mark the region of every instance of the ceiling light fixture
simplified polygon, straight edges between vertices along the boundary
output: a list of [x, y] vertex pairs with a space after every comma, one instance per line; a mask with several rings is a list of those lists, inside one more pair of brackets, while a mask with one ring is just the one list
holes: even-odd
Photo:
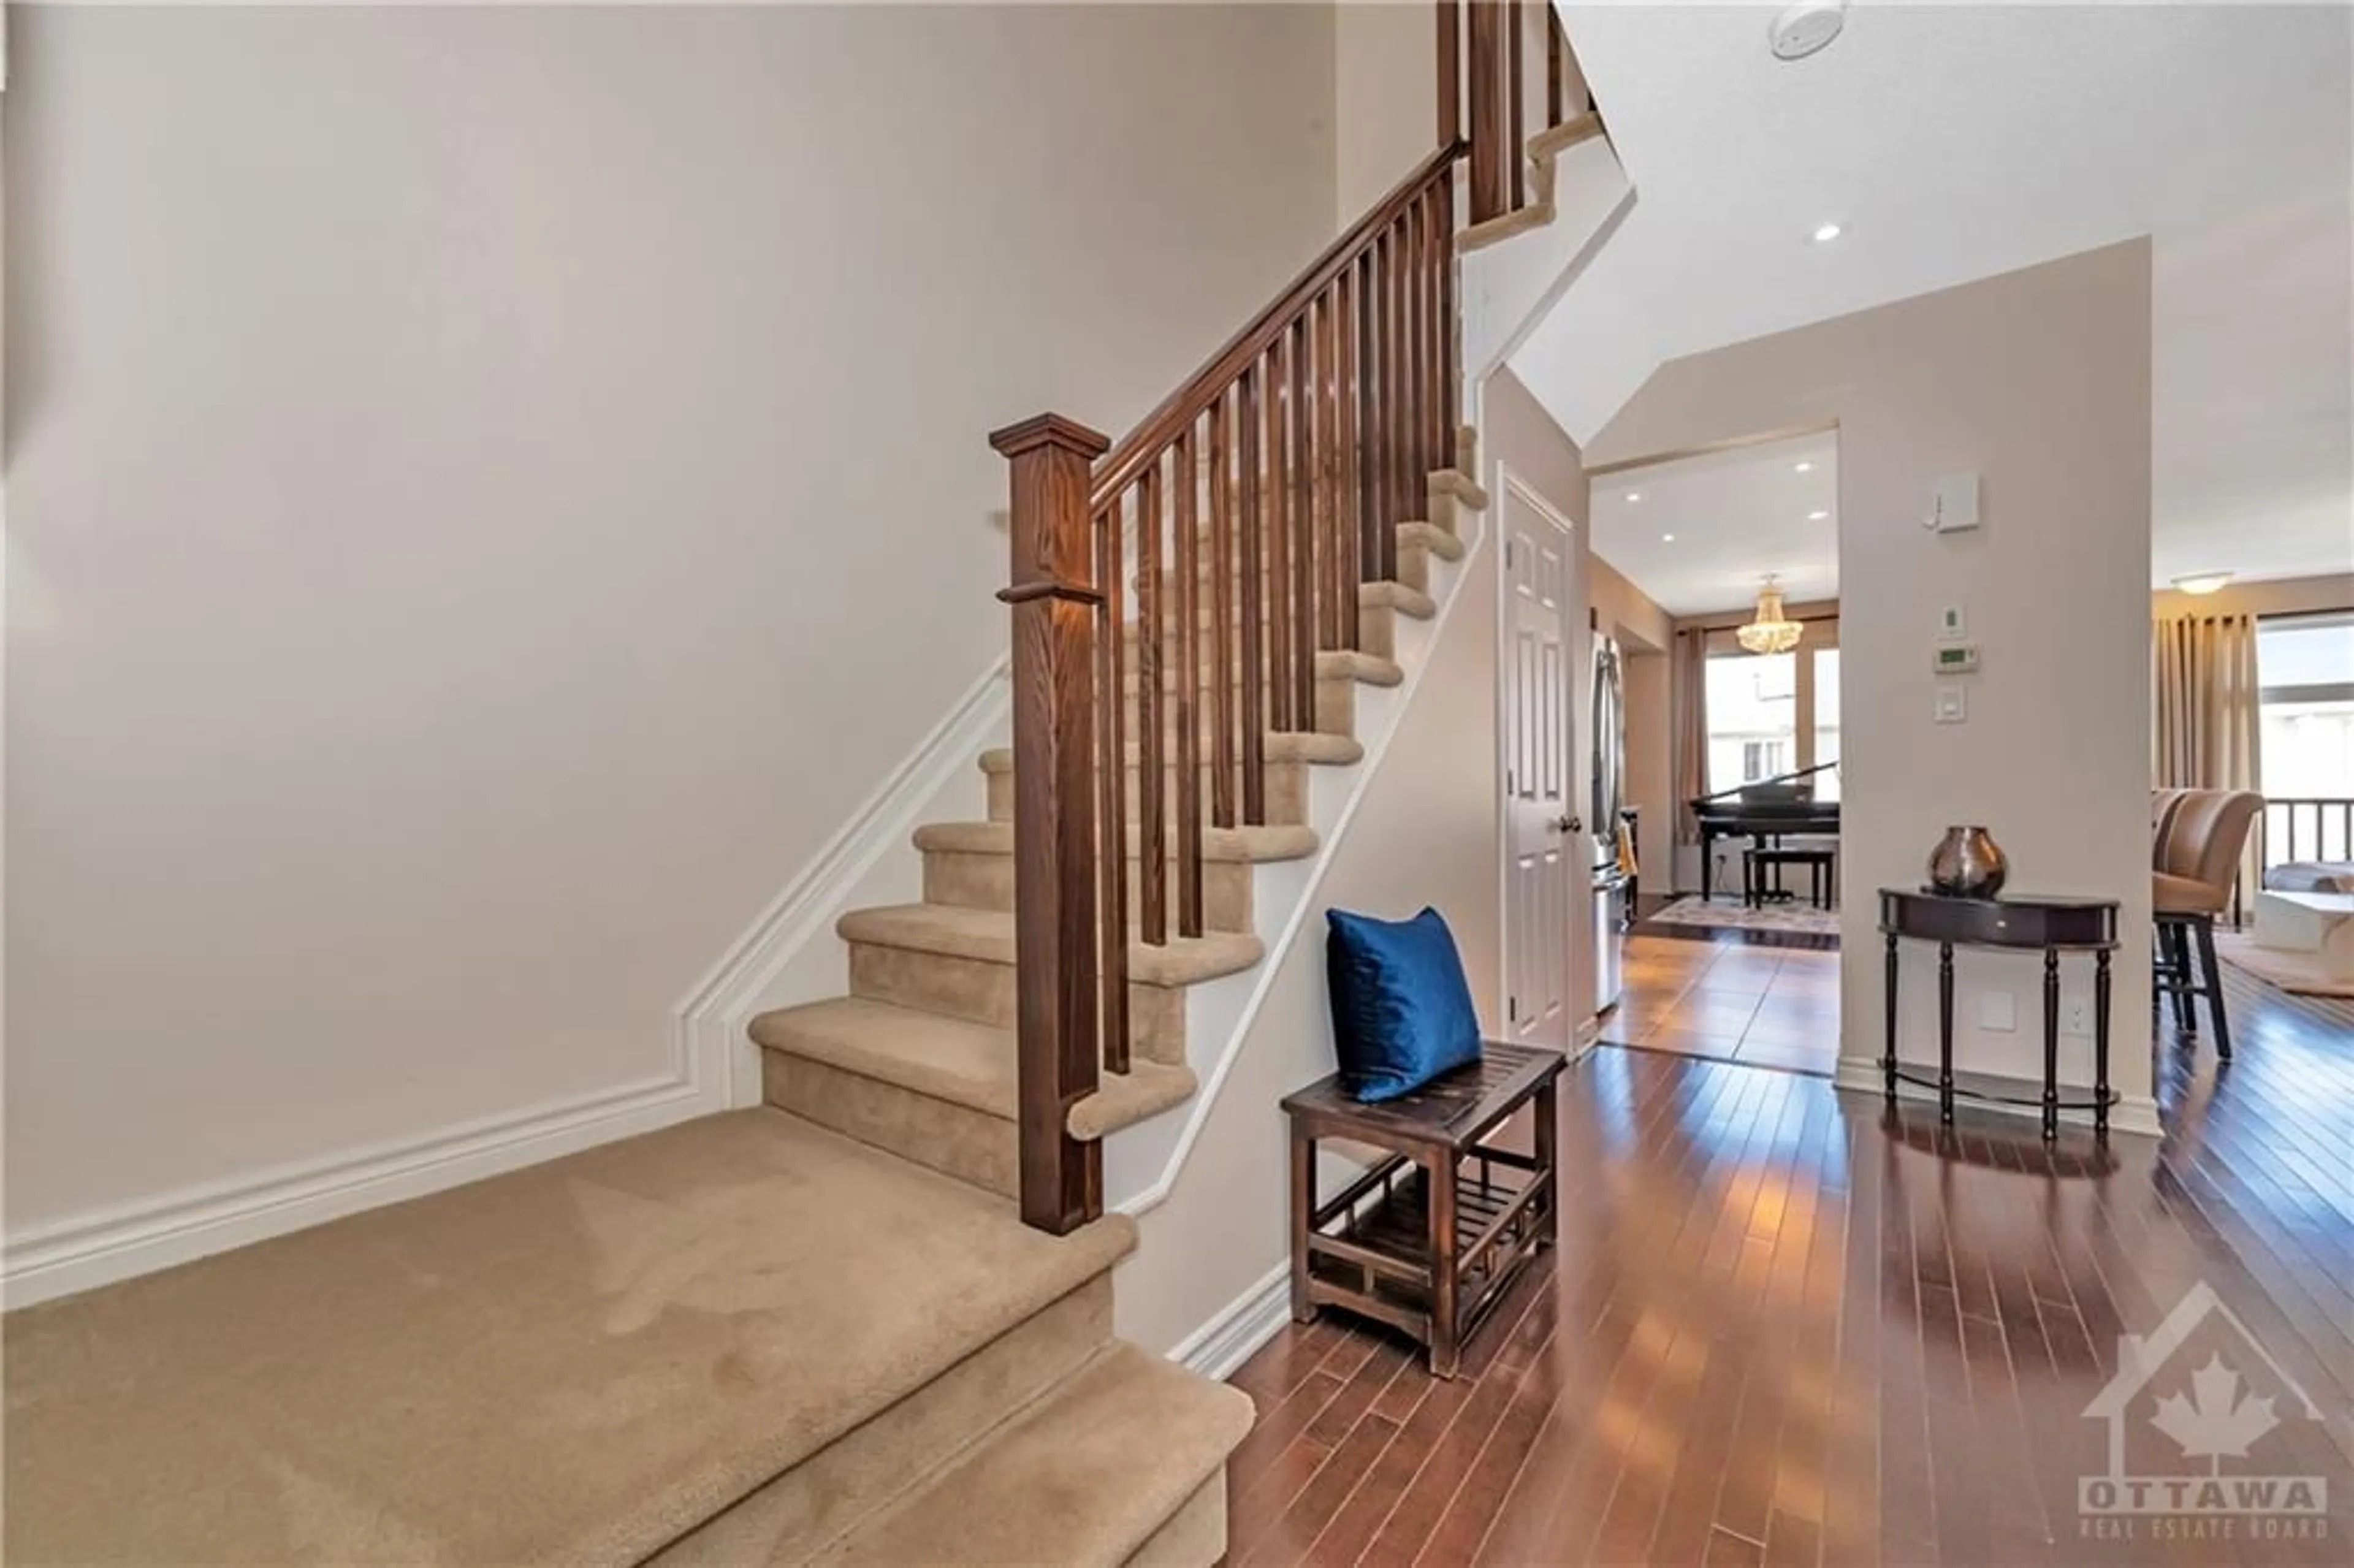
[[1829, 510], [1818, 509], [1808, 513], [1808, 521], [1820, 521], [1828, 519], [1830, 515]]
[[1671, 533], [1664, 533], [1661, 536], [1662, 543], [1673, 543], [1675, 539], [1675, 535]]
[[2172, 580], [2173, 586], [2183, 593], [2195, 596], [2214, 594], [2232, 580], [2233, 573], [2225, 571], [2176, 577]]
[[1769, 574], [1764, 580], [1757, 599], [1755, 620], [1736, 629], [1735, 637], [1741, 647], [1753, 654], [1785, 653], [1797, 647], [1803, 636], [1803, 625], [1788, 618], [1784, 609], [1784, 597], [1776, 577]]
[[1803, 474], [1811, 471], [1814, 466], [1811, 461], [1802, 460], [1794, 464], [1794, 471]]
[[1625, 493], [1625, 499], [1628, 503], [1638, 503], [1642, 500], [1642, 493], [1638, 491], [1630, 491]]
[[1818, 225], [1811, 232], [1810, 238], [1815, 244], [1827, 244], [1841, 237], [1844, 231], [1842, 225], [1835, 221], [1826, 221]]
[[1787, 62], [1804, 58], [1828, 47], [1843, 29], [1845, 0], [1802, 0], [1780, 12], [1769, 26], [1769, 48], [1776, 58]]

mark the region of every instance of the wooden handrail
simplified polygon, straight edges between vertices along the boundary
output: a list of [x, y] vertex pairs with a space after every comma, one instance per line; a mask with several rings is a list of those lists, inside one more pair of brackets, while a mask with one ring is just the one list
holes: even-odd
[[[1071, 1135], [1073, 1107], [1131, 1065], [1130, 942], [1149, 952], [1204, 936], [1230, 905], [1204, 874], [1207, 829], [1252, 830], [1270, 821], [1268, 737], [1313, 732], [1333, 721], [1319, 699], [1334, 652], [1393, 652], [1368, 640], [1367, 587], [1398, 580], [1400, 526], [1432, 521], [1432, 474], [1453, 466], [1459, 393], [1456, 262], [1458, 227], [1523, 203], [1526, 122], [1559, 123], [1564, 45], [1548, 42], [1546, 101], [1522, 79], [1529, 28], [1546, 0], [1437, 0], [1438, 144], [1115, 446], [1075, 421], [1043, 414], [991, 438], [1010, 466], [1012, 653], [1018, 1202], [1024, 1223], [1060, 1234], [1102, 1213], [1101, 1143]], [[1458, 209], [1455, 165], [1469, 154], [1480, 175], [1467, 213]], [[1168, 1008], [1139, 1012], [1139, 1030], [1172, 1028]], [[1164, 1054], [1177, 1042], [1140, 1034], [1134, 1049]], [[1467, 74], [1460, 37], [1468, 5], [1473, 43]]]
[[1097, 465], [1092, 496], [1097, 507], [1108, 503], [1133, 483], [1147, 465], [1159, 456], [1292, 324], [1308, 304], [1352, 264], [1363, 258], [1373, 243], [1465, 153], [1458, 140], [1434, 150], [1373, 207], [1148, 416]]

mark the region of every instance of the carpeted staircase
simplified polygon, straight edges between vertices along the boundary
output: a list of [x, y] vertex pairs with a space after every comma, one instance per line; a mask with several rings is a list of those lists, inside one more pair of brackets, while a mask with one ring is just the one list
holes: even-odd
[[[1136, 1244], [1134, 1223], [1116, 1213], [1057, 1239], [1016, 1220], [1011, 760], [985, 753], [990, 820], [922, 827], [925, 902], [844, 915], [851, 994], [761, 1015], [750, 1028], [763, 1053], [767, 1107], [699, 1120], [8, 1315], [5, 1558], [11, 1563], [1213, 1563], [1225, 1553], [1224, 1461], [1252, 1423], [1249, 1399], [1112, 1338], [1110, 1269]], [[1135, 1064], [1072, 1112], [1074, 1136], [1101, 1139], [1189, 1098], [1184, 988], [1263, 961], [1253, 867], [1314, 854], [1309, 772], [1356, 765], [1355, 692], [1397, 682], [1396, 620], [1433, 616], [1429, 562], [1461, 557], [1457, 514], [1478, 488], [1456, 471], [1433, 477], [1430, 515], [1401, 524], [1398, 579], [1363, 588], [1363, 651], [1320, 656], [1314, 731], [1268, 736], [1267, 824], [1207, 833], [1204, 936], [1132, 949]]]

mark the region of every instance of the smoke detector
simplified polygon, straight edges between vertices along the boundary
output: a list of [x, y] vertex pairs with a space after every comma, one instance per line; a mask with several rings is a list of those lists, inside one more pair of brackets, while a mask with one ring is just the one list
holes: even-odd
[[1805, 58], [1828, 47], [1840, 34], [1844, 25], [1845, 0], [1801, 0], [1777, 15], [1769, 27], [1769, 47], [1776, 58], [1788, 61]]

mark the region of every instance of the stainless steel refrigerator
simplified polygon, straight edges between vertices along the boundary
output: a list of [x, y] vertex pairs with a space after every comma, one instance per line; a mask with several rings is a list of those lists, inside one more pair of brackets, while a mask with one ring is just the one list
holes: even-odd
[[1596, 1013], [1615, 1008], [1622, 991], [1622, 948], [1628, 918], [1629, 846], [1621, 847], [1626, 802], [1626, 747], [1624, 692], [1619, 652], [1613, 639], [1600, 635], [1595, 639], [1592, 688], [1591, 842], [1595, 853], [1592, 872]]

